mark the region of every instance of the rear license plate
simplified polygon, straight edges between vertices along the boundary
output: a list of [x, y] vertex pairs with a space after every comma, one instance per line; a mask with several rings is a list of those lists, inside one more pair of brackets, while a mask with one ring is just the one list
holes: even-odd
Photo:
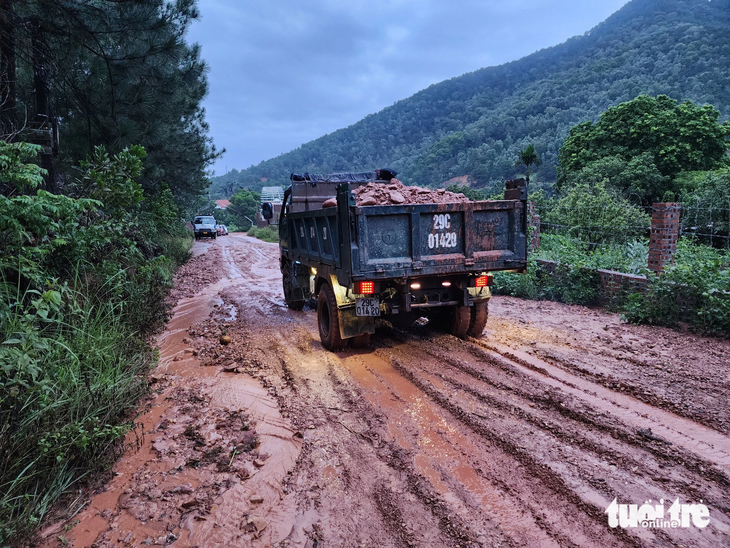
[[378, 298], [356, 298], [356, 316], [380, 316], [380, 303]]

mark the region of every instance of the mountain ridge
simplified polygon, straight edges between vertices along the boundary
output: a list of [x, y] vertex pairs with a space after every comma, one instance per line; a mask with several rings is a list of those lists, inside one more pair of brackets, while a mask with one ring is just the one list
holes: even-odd
[[643, 93], [715, 105], [724, 121], [730, 114], [730, 100], [723, 91], [730, 88], [730, 75], [724, 67], [730, 66], [730, 0], [634, 0], [585, 33], [503, 65], [482, 68], [432, 85], [352, 124], [245, 170], [215, 178], [213, 191], [233, 186], [259, 188], [263, 177], [271, 184], [286, 184], [291, 171], [321, 172], [363, 170], [387, 166], [396, 169], [406, 183], [430, 186], [438, 185], [453, 178], [467, 176], [473, 187], [488, 187], [517, 174], [514, 164], [517, 152], [533, 142], [544, 161], [534, 177], [544, 181], [554, 181], [558, 149], [571, 127], [585, 120], [596, 120], [605, 109]]

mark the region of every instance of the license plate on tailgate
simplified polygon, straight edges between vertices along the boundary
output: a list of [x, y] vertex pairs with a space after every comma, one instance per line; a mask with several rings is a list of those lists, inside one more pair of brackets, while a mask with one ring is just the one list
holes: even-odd
[[356, 298], [356, 316], [380, 316], [380, 303], [378, 298]]

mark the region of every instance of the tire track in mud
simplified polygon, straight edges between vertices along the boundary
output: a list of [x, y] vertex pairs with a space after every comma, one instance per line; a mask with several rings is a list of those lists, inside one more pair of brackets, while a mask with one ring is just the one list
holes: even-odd
[[[594, 383], [598, 384], [609, 390], [620, 392], [653, 407], [665, 409], [672, 413], [727, 435], [730, 433], [730, 427], [721, 419], [703, 412], [699, 413], [687, 408], [686, 403], [666, 400], [661, 395], [635, 384], [616, 375], [590, 371], [584, 363], [576, 363], [556, 355], [541, 354], [539, 359], [549, 364]], [[705, 407], [714, 407], [721, 409], [724, 404], [721, 391], [716, 388], [715, 383], [706, 378], [699, 375], [685, 375], [684, 378], [700, 385]], [[622, 361], [628, 362], [640, 368], [651, 368], [656, 367], [644, 360], [623, 356]], [[501, 351], [491, 344], [480, 344], [485, 348], [509, 358], [508, 352]], [[596, 353], [608, 359], [614, 359], [613, 355], [605, 351], [600, 351]]]
[[[281, 393], [281, 404], [287, 413], [298, 418], [304, 430], [305, 444], [296, 472], [299, 481], [317, 486], [317, 496], [311, 496], [308, 490], [300, 490], [299, 514], [310, 513], [324, 523], [324, 538], [338, 546], [359, 545], [337, 542], [338, 530], [347, 529], [364, 546], [381, 545], [392, 546], [479, 546], [476, 534], [455, 515], [451, 515], [436, 491], [408, 466], [409, 456], [403, 449], [389, 442], [381, 427], [388, 419], [365, 401], [342, 371], [337, 357], [321, 349], [313, 350], [310, 343], [311, 333], [303, 329], [296, 329], [294, 341], [279, 336], [268, 340], [267, 346], [258, 348], [261, 358], [267, 355], [272, 366], [282, 365], [282, 376], [296, 393], [296, 398]], [[333, 486], [332, 479], [342, 477], [342, 489]], [[327, 526], [333, 515], [339, 516], [336, 525]], [[333, 461], [341, 471], [333, 472]], [[348, 514], [360, 517], [353, 521]]]
[[[692, 453], [650, 440], [637, 439], [632, 429], [608, 414], [597, 413], [584, 405], [577, 408], [554, 387], [548, 386], [549, 390], [541, 390], [539, 381], [525, 374], [519, 364], [494, 358], [472, 343], [437, 334], [433, 342], [429, 338], [391, 332], [392, 343], [386, 338], [379, 350], [390, 357], [397, 369], [432, 398], [475, 430], [492, 440], [504, 441], [504, 436], [509, 437], [509, 427], [494, 427], [495, 417], [471, 411], [476, 403], [487, 404], [494, 414], [524, 421], [540, 429], [554, 446], [566, 443], [580, 447], [581, 454], [593, 454], [594, 459], [619, 461], [623, 469], [651, 468], [655, 477], [644, 479], [638, 474], [625, 474], [621, 481], [606, 482], [602, 477], [594, 492], [606, 496], [597, 506], [595, 496], [587, 496], [583, 488], [579, 489], [581, 505], [587, 502], [605, 529], [605, 517], [599, 516], [615, 496], [625, 500], [637, 497], [638, 492], [653, 494], [656, 501], [662, 493], [682, 493], [684, 500], [703, 500], [712, 505], [714, 512], [721, 511], [725, 516], [715, 514], [717, 528], [727, 535], [730, 512], [727, 503], [727, 479], [721, 470], [711, 469], [712, 460], [698, 458]], [[569, 480], [562, 485], [570, 491], [570, 473], [566, 474], [560, 461], [536, 450], [538, 457], [532, 464], [538, 478], [547, 462]], [[558, 420], [546, 421], [547, 416], [538, 416], [542, 407], [558, 413]], [[453, 357], [460, 352], [473, 355], [472, 363]], [[673, 478], [667, 478], [667, 471], [660, 470], [667, 466], [679, 467], [679, 473], [672, 469]], [[657, 530], [657, 540], [674, 541], [663, 531]], [[440, 384], [449, 386], [460, 393], [455, 399]], [[517, 436], [510, 447], [519, 449], [521, 441]], [[583, 458], [583, 465], [576, 468], [590, 468], [590, 459]]]
[[[492, 337], [481, 339], [482, 345], [499, 345], [521, 350], [549, 364], [609, 389], [626, 394], [651, 406], [664, 409], [728, 435], [730, 431], [730, 378], [727, 359], [723, 359], [730, 351], [728, 341], [665, 328], [622, 324], [615, 316], [599, 310], [560, 304], [518, 300], [502, 296], [496, 310], [502, 314], [488, 331]], [[576, 323], [560, 327], [553, 318], [559, 318], [562, 311], [572, 313]], [[519, 317], [520, 312], [530, 319], [526, 322]], [[548, 308], [553, 315], [549, 317], [544, 310]]]
[[[287, 485], [296, 496], [299, 528], [330, 546], [643, 546], [666, 545], [707, 546], [726, 545], [730, 539], [729, 481], [723, 467], [726, 436], [646, 402], [635, 401], [642, 411], [631, 416], [635, 400], [582, 373], [582, 363], [560, 365], [531, 356], [523, 361], [514, 351], [483, 340], [462, 341], [427, 330], [378, 330], [371, 350], [332, 354], [321, 349], [314, 312], [291, 312], [282, 306], [276, 247], [261, 243], [232, 251], [243, 278], [264, 270], [265, 280], [247, 284], [248, 296], [228, 295], [243, 313], [249, 326], [252, 357], [276, 392], [283, 416], [289, 416], [304, 436], [303, 450]], [[711, 508], [712, 523], [706, 530], [609, 529], [604, 509], [612, 499], [635, 504], [660, 497], [685, 502], [704, 500]], [[688, 444], [686, 432], [704, 434], [697, 445]], [[649, 426], [655, 432], [644, 437], [637, 431]], [[706, 432], [717, 448], [707, 446]], [[616, 393], [624, 407], [613, 402]]]
[[[449, 366], [490, 385], [513, 394], [519, 395], [523, 404], [521, 408], [505, 405], [504, 400], [481, 392], [477, 394], [470, 385], [463, 383], [459, 384], [459, 389], [470, 393], [494, 406], [507, 410], [518, 410], [522, 418], [540, 426], [541, 419], [532, 416], [527, 408], [538, 404], [549, 407], [565, 418], [575, 420], [578, 430], [582, 424], [609, 434], [615, 440], [619, 440], [653, 454], [657, 458], [667, 462], [678, 459], [695, 474], [705, 474], [710, 479], [725, 486], [730, 486], [727, 475], [721, 470], [716, 470], [712, 461], [668, 443], [636, 436], [636, 430], [621, 422], [616, 422], [614, 417], [597, 413], [587, 406], [577, 407], [565, 404], [567, 400], [556, 388], [545, 397], [538, 381], [530, 377], [520, 376], [521, 382], [512, 386], [489, 378], [482, 369], [449, 355], [441, 350], [420, 347], [421, 351], [425, 352]], [[481, 344], [473, 345], [467, 344], [466, 348], [476, 359], [507, 372], [520, 374], [519, 365], [523, 365], [543, 374], [549, 375], [545, 370], [532, 364], [525, 364], [517, 360], [510, 360], [511, 353], [501, 354], [506, 360], [484, 352]], [[587, 433], [574, 430], [572, 435], [583, 445], [582, 439]], [[524, 383], [531, 383], [535, 387], [530, 393], [524, 389]], [[600, 455], [609, 452], [608, 447], [604, 447], [599, 451]], [[549, 430], [562, 427], [561, 423], [555, 423]], [[685, 422], [685, 428], [689, 428], [690, 424]], [[576, 386], [567, 383], [572, 389]], [[454, 384], [454, 379], [447, 379]], [[647, 443], [652, 441], [659, 443]]]
[[510, 366], [528, 374], [535, 373], [543, 377], [542, 381], [558, 387], [576, 397], [583, 399], [589, 404], [600, 409], [637, 429], [648, 424], [655, 431], [654, 436], [659, 436], [676, 445], [710, 465], [715, 464], [720, 470], [726, 483], [730, 484], [730, 438], [715, 430], [642, 402], [589, 381], [521, 352], [488, 345], [487, 349], [492, 351], [503, 359], [507, 359]]
[[[521, 507], [533, 517], [537, 526], [543, 529], [562, 546], [613, 546], [617, 545], [638, 546], [639, 544], [629, 541], [622, 531], [612, 530], [618, 535], [616, 540], [629, 542], [613, 542], [603, 537], [595, 538], [595, 531], [602, 528], [601, 511], [586, 503], [585, 499], [578, 496], [564, 483], [562, 477], [543, 463], [539, 462], [523, 449], [488, 426], [488, 419], [468, 412], [415, 370], [395, 358], [390, 358], [395, 370], [460, 422], [487, 441], [489, 445], [481, 450], [499, 464], [485, 474], [486, 462], [479, 468], [481, 476], [505, 492], [504, 499], [500, 503], [506, 506]], [[569, 516], [573, 516], [570, 533], [566, 535], [560, 532]], [[589, 522], [577, 523], [584, 516], [592, 518]], [[583, 514], [575, 512], [573, 506], [581, 510]], [[537, 484], [531, 480], [539, 479]], [[545, 506], [550, 501], [550, 507]]]

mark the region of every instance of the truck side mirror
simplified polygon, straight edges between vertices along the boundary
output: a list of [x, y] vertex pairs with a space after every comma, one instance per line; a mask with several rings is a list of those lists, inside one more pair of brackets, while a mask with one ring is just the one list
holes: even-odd
[[270, 202], [266, 202], [261, 205], [262, 217], [266, 220], [270, 220], [273, 218], [274, 214], [274, 210], [273, 206]]

